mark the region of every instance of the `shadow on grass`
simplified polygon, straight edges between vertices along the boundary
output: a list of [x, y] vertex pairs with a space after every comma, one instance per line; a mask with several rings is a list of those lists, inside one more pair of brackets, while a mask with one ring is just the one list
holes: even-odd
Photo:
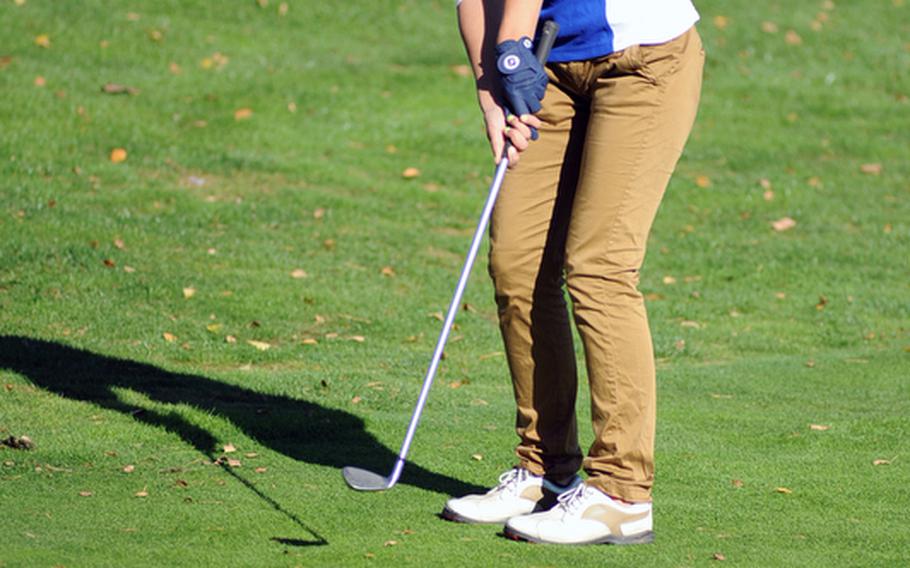
[[[354, 465], [381, 472], [390, 471], [397, 456], [366, 431], [362, 419], [352, 414], [299, 399], [263, 393], [196, 375], [175, 373], [147, 364], [104, 356], [49, 341], [15, 336], [0, 336], [0, 367], [23, 375], [37, 386], [69, 399], [86, 402], [123, 413], [142, 423], [164, 428], [179, 435], [183, 440], [211, 459], [220, 451], [219, 442], [213, 434], [189, 421], [177, 410], [164, 413], [127, 404], [120, 400], [115, 389], [130, 389], [158, 403], [189, 406], [228, 420], [260, 443], [291, 458], [313, 464], [338, 468]], [[484, 489], [409, 463], [400, 482], [427, 490], [449, 495], [473, 492]], [[269, 505], [315, 537], [315, 541], [291, 539], [298, 546], [327, 544], [325, 540], [299, 518], [224, 464], [225, 471], [242, 483]]]

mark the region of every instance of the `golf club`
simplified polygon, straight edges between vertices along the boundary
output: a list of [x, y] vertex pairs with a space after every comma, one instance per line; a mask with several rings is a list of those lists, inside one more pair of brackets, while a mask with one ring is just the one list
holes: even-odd
[[[361, 491], [378, 491], [392, 488], [400, 478], [406, 458], [444, 350], [450, 332], [460, 305], [463, 294], [509, 164], [508, 153], [511, 144], [507, 143], [497, 168], [465, 261], [442, 328], [405, 436], [393, 469], [388, 477], [360, 468], [348, 466], [343, 468], [344, 479], [351, 488]], [[543, 26], [538, 46], [535, 55], [541, 64], [545, 63], [558, 31], [558, 25], [553, 21], [546, 21]]]

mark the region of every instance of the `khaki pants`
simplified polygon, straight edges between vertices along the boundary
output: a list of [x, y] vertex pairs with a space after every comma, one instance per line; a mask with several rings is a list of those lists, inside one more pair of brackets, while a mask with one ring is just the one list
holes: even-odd
[[[653, 482], [653, 454], [655, 423], [655, 373], [652, 345], [643, 298], [637, 287], [650, 227], [695, 118], [700, 93], [704, 51], [694, 27], [680, 37], [660, 45], [635, 46], [596, 60], [549, 64], [550, 82], [541, 113], [540, 139], [530, 145], [507, 177], [492, 218], [490, 266], [517, 407], [518, 454], [522, 466], [534, 473], [557, 479], [574, 474], [583, 464], [590, 485], [627, 501], [649, 501]], [[572, 301], [574, 320], [582, 340], [592, 401], [592, 415], [595, 440], [584, 461], [578, 444], [575, 411], [577, 380], [573, 343], [563, 289], [565, 283]]]

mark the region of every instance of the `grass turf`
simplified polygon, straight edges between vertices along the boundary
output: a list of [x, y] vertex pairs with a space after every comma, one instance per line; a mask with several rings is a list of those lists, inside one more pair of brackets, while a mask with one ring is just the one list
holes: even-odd
[[[359, 494], [346, 489], [338, 469], [345, 464], [390, 469], [437, 331], [491, 171], [448, 1], [290, 2], [205, 2], [60, 3], [32, 0], [0, 3], [0, 89], [0, 437], [29, 435], [37, 446], [29, 451], [0, 447], [1, 565], [269, 565], [629, 565], [689, 566], [710, 563], [716, 554], [739, 565], [893, 565], [907, 562], [908, 453], [910, 348], [910, 160], [909, 6], [900, 1], [782, 4], [700, 2], [708, 62], [700, 117], [656, 223], [643, 276], [659, 365], [660, 401], [655, 546], [624, 549], [527, 546], [496, 537], [497, 528], [455, 525], [434, 517], [448, 495], [479, 489], [512, 464], [511, 398], [484, 266], [478, 266], [421, 427], [401, 486], [386, 494]], [[107, 82], [138, 88], [136, 95], [101, 93]], [[779, 233], [770, 224], [788, 216], [797, 226]], [[127, 149], [126, 162], [109, 160], [114, 148]], [[584, 424], [587, 398], [582, 388], [579, 409]], [[408, 166], [421, 170], [415, 179], [401, 177]]]

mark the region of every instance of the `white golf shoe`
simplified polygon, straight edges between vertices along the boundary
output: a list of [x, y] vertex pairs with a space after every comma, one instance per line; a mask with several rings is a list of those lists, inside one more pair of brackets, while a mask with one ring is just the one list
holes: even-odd
[[557, 497], [581, 483], [581, 479], [577, 476], [566, 486], [559, 486], [520, 467], [516, 467], [500, 475], [498, 485], [482, 495], [469, 495], [464, 497], [449, 499], [442, 512], [443, 518], [453, 521], [468, 523], [500, 524], [517, 515], [524, 515], [537, 511], [542, 511], [556, 504]]
[[564, 544], [643, 544], [653, 542], [652, 517], [652, 503], [629, 504], [613, 499], [604, 493], [585, 484], [580, 484], [572, 490], [564, 493], [558, 497], [558, 504], [548, 511], [512, 517], [507, 522], [504, 529], [504, 535], [512, 539], [541, 543]]

